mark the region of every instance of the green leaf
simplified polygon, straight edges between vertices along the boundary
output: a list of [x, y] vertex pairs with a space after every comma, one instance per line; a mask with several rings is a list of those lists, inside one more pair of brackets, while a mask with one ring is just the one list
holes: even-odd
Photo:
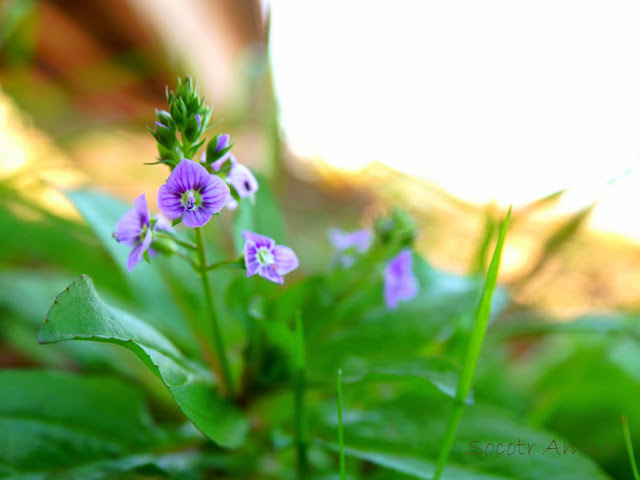
[[[450, 459], [441, 478], [500, 478], [518, 480], [603, 480], [608, 478], [589, 455], [563, 454], [564, 443], [569, 444], [561, 435], [534, 429], [520, 422], [511, 414], [500, 409], [480, 403], [465, 409]], [[366, 394], [366, 387], [353, 384], [345, 391], [344, 430], [347, 454], [415, 478], [432, 478], [433, 467], [439, 453], [450, 407], [442, 401], [442, 397], [416, 389], [383, 401], [377, 400]], [[317, 433], [323, 442], [335, 443], [337, 423], [334, 398], [313, 409], [307, 418], [316, 422], [309, 430]], [[520, 448], [521, 454], [506, 455], [486, 454], [488, 444], [493, 442], [493, 447], [502, 442], [504, 448], [520, 442], [530, 445]], [[470, 445], [473, 441], [473, 446], [482, 445], [483, 453], [479, 455]], [[552, 448], [554, 440], [560, 449], [561, 456]], [[530, 453], [527, 446], [532, 446]]]
[[242, 199], [233, 220], [233, 240], [235, 251], [239, 254], [243, 251], [244, 241], [242, 237], [242, 230], [248, 230], [274, 239], [277, 244], [284, 244], [286, 240], [284, 220], [280, 209], [266, 177], [262, 175], [255, 174], [259, 184], [259, 188], [253, 198]]
[[[347, 447], [343, 449], [346, 456], [371, 463], [392, 471], [404, 474], [417, 479], [431, 480], [435, 471], [435, 466], [433, 462], [410, 455], [394, 454], [368, 449], [362, 449]], [[442, 478], [444, 480], [509, 480], [509, 477], [478, 472], [459, 466], [451, 466], [446, 471]], [[316, 441], [315, 443], [336, 452], [338, 451], [338, 445], [327, 442]]]
[[165, 337], [151, 326], [125, 312], [106, 305], [99, 297], [90, 278], [83, 275], [57, 297], [39, 334], [39, 342], [46, 343], [68, 340], [91, 340], [118, 344], [134, 352], [166, 385], [184, 414], [204, 433], [221, 446], [231, 448], [242, 445], [249, 427], [247, 419], [231, 405], [219, 397], [215, 389], [215, 380], [212, 374], [201, 365], [189, 360]]
[[[407, 359], [367, 360], [351, 358], [342, 366], [343, 376], [343, 383], [354, 383], [366, 381], [387, 380], [418, 380], [428, 383], [447, 396], [454, 398], [458, 381], [459, 369], [448, 360], [440, 357], [414, 357]], [[473, 403], [473, 395], [470, 391], [465, 403], [469, 404]]]
[[114, 477], [122, 473], [143, 470], [181, 480], [202, 478], [200, 470], [205, 463], [211, 463], [214, 458], [206, 458], [204, 453], [193, 451], [192, 447], [203, 441], [203, 437], [160, 428], [152, 420], [147, 406], [139, 391], [115, 378], [102, 376], [80, 376], [62, 372], [38, 370], [6, 370], [0, 372], [0, 432], [0, 473], [5, 480], [67, 480], [71, 479], [94, 480]]
[[490, 319], [493, 294], [496, 288], [503, 247], [511, 214], [510, 208], [500, 228], [494, 253], [487, 273], [481, 298], [476, 313], [474, 327], [469, 342], [456, 392], [454, 407], [449, 416], [449, 420], [442, 444], [434, 478], [438, 480], [446, 464], [451, 450], [464, 407], [464, 403], [471, 388], [473, 378]]

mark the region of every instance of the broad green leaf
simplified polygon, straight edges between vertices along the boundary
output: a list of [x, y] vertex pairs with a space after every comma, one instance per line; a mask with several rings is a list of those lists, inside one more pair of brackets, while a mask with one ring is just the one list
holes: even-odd
[[212, 462], [190, 448], [205, 438], [189, 434], [174, 432], [158, 427], [152, 420], [147, 406], [138, 390], [112, 377], [98, 376], [80, 376], [68, 373], [42, 370], [6, 370], [0, 372], [0, 462], [0, 474], [4, 480], [52, 480], [120, 478], [117, 474], [143, 470], [180, 480], [203, 478], [200, 472], [202, 464]]
[[46, 343], [68, 340], [91, 340], [118, 344], [133, 351], [166, 385], [184, 414], [204, 433], [221, 446], [232, 448], [241, 445], [249, 428], [247, 419], [237, 410], [217, 395], [214, 376], [201, 365], [187, 359], [170, 341], [151, 326], [125, 312], [106, 305], [99, 297], [89, 276], [82, 276], [57, 297], [40, 332], [39, 341]]
[[[389, 470], [406, 475], [412, 478], [428, 480], [432, 480], [435, 470], [435, 466], [433, 462], [409, 455], [387, 453], [364, 448], [362, 449], [347, 447], [344, 450], [345, 456], [368, 462]], [[444, 480], [510, 480], [511, 477], [507, 477], [499, 475], [495, 475], [479, 472], [475, 472], [469, 469], [458, 466], [449, 466], [441, 478]], [[338, 445], [328, 442], [315, 441], [316, 443], [336, 452], [338, 451]]]
[[[454, 366], [449, 360], [441, 357], [415, 357], [407, 359], [394, 358], [386, 360], [368, 360], [351, 358], [341, 367], [343, 372], [343, 383], [354, 383], [366, 381], [385, 380], [418, 380], [428, 383], [447, 396], [454, 398], [458, 381], [459, 368]], [[473, 395], [471, 391], [465, 401], [469, 404], [473, 403]]]
[[43, 272], [13, 269], [8, 269], [0, 273], [0, 312], [3, 312], [3, 320], [0, 324], [0, 337], [27, 358], [40, 364], [60, 368], [76, 368], [80, 367], [99, 371], [112, 370], [143, 383], [156, 400], [173, 406], [174, 402], [163, 385], [158, 382], [152, 372], [140, 363], [131, 364], [131, 353], [113, 345], [98, 344], [93, 342], [64, 342], [44, 349], [37, 341], [38, 332], [42, 326], [42, 321], [51, 305], [51, 301], [68, 283], [68, 275], [51, 272]]
[[277, 244], [285, 244], [285, 227], [281, 211], [269, 184], [267, 178], [261, 175], [255, 175], [259, 183], [259, 188], [253, 198], [242, 199], [233, 220], [233, 242], [236, 253], [240, 253], [243, 251], [244, 243], [242, 236], [242, 230], [248, 230], [274, 239]]
[[[564, 446], [570, 444], [561, 435], [534, 429], [518, 421], [510, 413], [479, 403], [465, 409], [449, 461], [441, 478], [475, 478], [473, 474], [518, 480], [603, 480], [608, 478], [588, 455], [571, 454], [571, 449], [564, 455]], [[406, 474], [410, 473], [416, 478], [432, 478], [432, 476], [420, 476], [422, 466], [431, 472], [439, 453], [450, 407], [442, 402], [442, 397], [417, 390], [381, 402], [365, 394], [366, 390], [353, 384], [346, 389], [345, 409], [343, 416], [346, 447], [366, 453], [369, 461]], [[332, 443], [336, 440], [337, 422], [334, 399], [311, 411], [308, 419], [318, 422], [309, 429], [319, 435], [323, 441]], [[501, 442], [506, 449], [512, 443], [517, 444], [510, 449], [512, 455], [491, 453], [486, 456], [486, 448], [490, 442], [494, 447]], [[519, 442], [529, 445], [520, 447], [520, 454], [515, 454], [514, 450]], [[468, 477], [454, 476], [459, 469], [468, 473]], [[482, 455], [472, 447], [482, 447]], [[555, 445], [560, 449], [560, 455], [554, 450]], [[375, 461], [375, 454], [383, 457]]]

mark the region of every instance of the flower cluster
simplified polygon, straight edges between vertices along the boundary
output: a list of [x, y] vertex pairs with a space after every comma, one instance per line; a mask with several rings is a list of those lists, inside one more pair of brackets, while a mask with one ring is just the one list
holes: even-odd
[[[197, 92], [197, 84], [188, 77], [183, 81], [179, 80], [176, 92], [167, 90], [168, 110], [157, 110], [154, 129], [149, 129], [157, 142], [159, 155], [158, 162], [170, 166], [171, 172], [157, 193], [157, 206], [161, 213], [175, 224], [181, 223], [190, 228], [198, 228], [203, 226], [226, 206], [230, 210], [237, 208], [241, 199], [252, 199], [259, 187], [257, 179], [247, 167], [239, 162], [231, 152], [232, 143], [229, 134], [217, 134], [210, 140], [199, 161], [191, 160], [206, 140], [200, 140], [207, 127], [211, 114], [211, 108], [204, 105]], [[117, 223], [113, 236], [118, 241], [132, 248], [126, 266], [130, 271], [144, 258], [148, 258], [158, 251], [165, 253], [174, 253], [178, 245], [193, 249], [188, 242], [180, 241], [173, 236], [173, 228], [164, 218], [151, 220], [145, 195], [141, 194], [135, 201], [133, 209], [125, 213]], [[277, 283], [283, 283], [282, 276], [298, 267], [298, 260], [294, 252], [288, 247], [276, 245], [274, 240], [256, 233], [245, 231], [242, 236], [245, 240], [244, 257], [247, 276], [258, 275]], [[199, 265], [200, 271], [206, 271], [207, 265]]]
[[[410, 248], [403, 248], [399, 254], [389, 260], [385, 265], [384, 280], [384, 298], [387, 308], [391, 310], [396, 309], [400, 301], [408, 301], [415, 297], [419, 290], [419, 284], [412, 270], [412, 253]], [[356, 261], [357, 257], [366, 253], [373, 243], [374, 237], [371, 231], [364, 229], [351, 232], [346, 232], [336, 227], [329, 230], [329, 239], [335, 249], [334, 260], [343, 267], [349, 267]], [[402, 237], [397, 236], [397, 229], [394, 225], [398, 218], [404, 218], [404, 214], [398, 211], [393, 214], [390, 224], [385, 224], [386, 231], [380, 237], [381, 243], [387, 243], [392, 234], [401, 239], [406, 243], [406, 239], [413, 238], [413, 229], [408, 235], [409, 229], [406, 222], [402, 222]], [[379, 227], [376, 232], [380, 234]], [[379, 225], [385, 222], [381, 221]]]

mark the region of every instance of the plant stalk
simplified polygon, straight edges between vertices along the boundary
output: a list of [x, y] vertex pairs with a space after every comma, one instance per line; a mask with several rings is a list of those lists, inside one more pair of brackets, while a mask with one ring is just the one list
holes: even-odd
[[226, 351], [215, 307], [207, 265], [204, 237], [202, 227], [195, 228], [197, 244], [200, 261], [199, 268], [199, 272], [201, 279], [209, 316], [212, 322], [213, 342], [222, 373], [222, 385], [224, 392], [231, 396], [233, 395], [233, 387], [231, 371], [226, 355]]
[[297, 454], [297, 480], [304, 480], [307, 468], [307, 442], [305, 429], [304, 408], [305, 378], [305, 352], [304, 333], [300, 313], [296, 312], [296, 353], [295, 364], [294, 407], [295, 430], [294, 435]]
[[337, 404], [338, 426], [339, 461], [340, 469], [340, 480], [346, 480], [346, 469], [344, 451], [344, 435], [342, 415], [343, 400], [342, 397], [342, 370], [339, 368], [337, 379]]

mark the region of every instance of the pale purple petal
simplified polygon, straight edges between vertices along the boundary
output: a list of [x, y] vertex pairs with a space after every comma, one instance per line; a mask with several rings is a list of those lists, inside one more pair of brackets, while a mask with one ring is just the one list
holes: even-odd
[[182, 203], [181, 194], [170, 190], [166, 184], [159, 187], [157, 198], [157, 205], [161, 212], [170, 220], [176, 220], [180, 218], [186, 209]]
[[366, 229], [363, 229], [352, 232], [350, 235], [351, 245], [358, 251], [362, 253], [366, 252], [369, 248], [373, 240], [373, 236], [372, 232]]
[[247, 272], [247, 277], [254, 275], [259, 271], [260, 265], [257, 254], [257, 248], [254, 242], [249, 240], [245, 242], [244, 248], [244, 252], [245, 264]]
[[282, 284], [284, 283], [284, 278], [277, 273], [275, 265], [262, 265], [259, 269], [259, 275], [264, 278], [269, 280], [275, 283]]
[[237, 161], [234, 155], [229, 151], [219, 159], [212, 163], [211, 165], [215, 172], [219, 171], [226, 162], [228, 160], [230, 161], [232, 165], [236, 163], [237, 163]]
[[223, 134], [218, 137], [215, 151], [217, 152], [228, 147], [230, 143], [230, 135], [228, 134]]
[[115, 228], [114, 237], [117, 241], [131, 247], [138, 243], [138, 239], [141, 232], [142, 226], [139, 216], [135, 209], [130, 209], [118, 221]]
[[412, 254], [409, 249], [405, 249], [387, 263], [384, 281], [384, 295], [386, 304], [389, 309], [395, 309], [400, 301], [410, 300], [417, 295], [419, 288], [417, 280], [412, 271]]
[[234, 187], [240, 198], [245, 198], [254, 194], [258, 189], [258, 183], [255, 177], [247, 167], [239, 163], [234, 163], [232, 166], [228, 176], [227, 176], [226, 181]]
[[230, 190], [228, 186], [219, 176], [209, 174], [209, 180], [205, 188], [201, 190], [202, 200], [202, 207], [211, 212], [211, 214], [220, 212], [224, 207], [230, 195]]
[[146, 199], [146, 195], [143, 193], [137, 197], [134, 201], [134, 208], [140, 217], [143, 224], [150, 224], [148, 204]]
[[258, 234], [247, 230], [242, 230], [242, 236], [245, 241], [251, 241], [255, 244], [257, 248], [266, 247], [271, 251], [275, 245], [275, 241], [269, 237]]
[[138, 243], [140, 234], [144, 225], [149, 225], [149, 213], [147, 204], [145, 194], [142, 194], [134, 200], [134, 208], [127, 211], [118, 221], [115, 228], [114, 237], [119, 242], [131, 247], [135, 246]]
[[338, 250], [344, 250], [350, 246], [350, 235], [341, 229], [337, 228], [331, 228], [328, 233], [329, 240], [334, 247]]
[[152, 231], [148, 229], [142, 242], [134, 246], [128, 257], [127, 264], [127, 268], [130, 272], [142, 259], [145, 251], [150, 247], [152, 240]]
[[230, 210], [235, 210], [239, 205], [236, 199], [231, 195], [230, 195], [227, 200], [227, 202], [224, 206]]
[[209, 173], [206, 168], [197, 162], [187, 159], [183, 159], [175, 168], [167, 179], [166, 186], [170, 191], [178, 193], [183, 193], [189, 190], [199, 190], [205, 187], [209, 181]]
[[333, 228], [329, 230], [329, 239], [338, 252], [352, 248], [361, 253], [367, 252], [373, 240], [373, 235], [371, 231], [364, 229], [359, 230], [349, 233], [337, 228]]
[[164, 217], [160, 215], [156, 215], [155, 217], [156, 221], [155, 225], [154, 230], [162, 230], [168, 232], [174, 232], [174, 230], [170, 222]]
[[185, 210], [185, 211], [182, 217], [182, 223], [186, 226], [192, 228], [197, 228], [202, 226], [206, 224], [210, 219], [212, 215], [211, 210], [201, 207], [199, 207], [193, 210]]
[[275, 261], [276, 272], [280, 275], [284, 275], [294, 270], [299, 266], [299, 262], [297, 257], [293, 250], [289, 247], [285, 246], [276, 245], [272, 251]]

